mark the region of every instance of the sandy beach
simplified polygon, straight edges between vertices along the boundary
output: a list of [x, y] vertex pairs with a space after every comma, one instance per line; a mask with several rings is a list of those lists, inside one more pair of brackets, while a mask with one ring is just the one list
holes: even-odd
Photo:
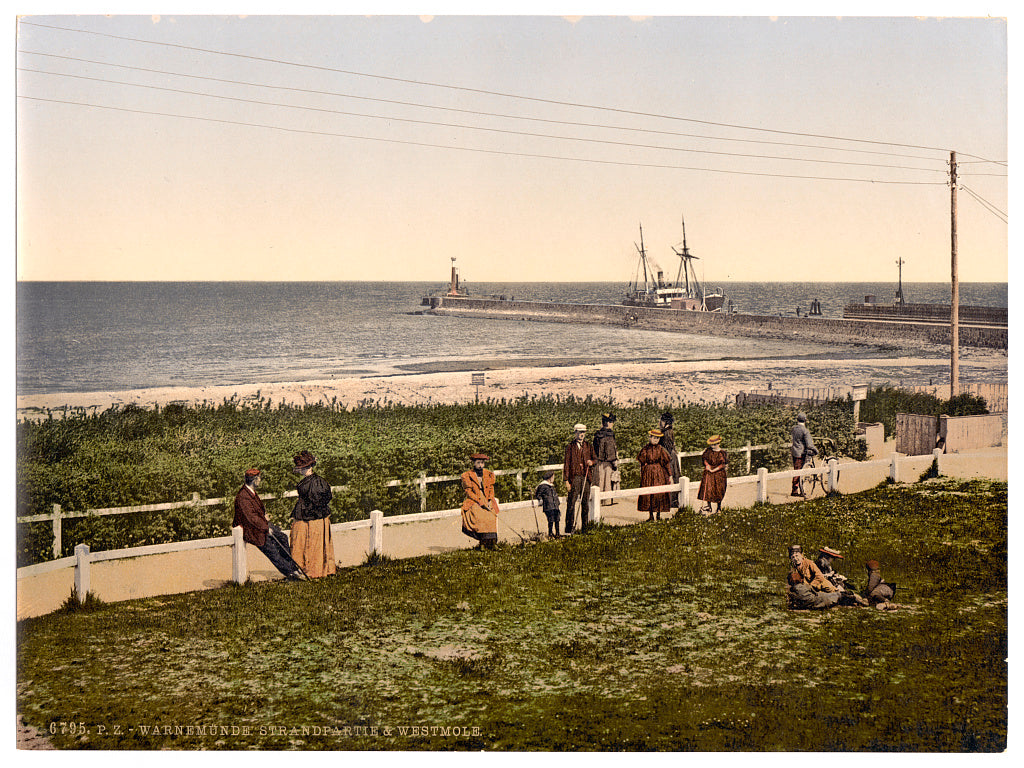
[[[739, 391], [817, 387], [840, 387], [855, 384], [923, 384], [948, 382], [949, 359], [907, 356], [836, 359], [775, 359], [674, 362], [597, 363], [583, 365], [535, 366], [520, 367], [507, 361], [438, 363], [438, 370], [397, 375], [338, 378], [293, 382], [188, 387], [183, 386], [114, 391], [23, 395], [17, 397], [17, 418], [36, 418], [66, 408], [101, 412], [111, 407], [132, 404], [144, 407], [173, 404], [218, 404], [229, 398], [243, 402], [269, 398], [273, 404], [340, 403], [349, 408], [364, 404], [438, 404], [471, 402], [479, 395], [480, 400], [540, 396], [611, 398], [621, 406], [653, 398], [665, 404], [733, 401]], [[1004, 352], [971, 349], [961, 357], [962, 382], [1007, 382], [1009, 356]], [[484, 372], [484, 384], [478, 388], [472, 383], [472, 373]]]

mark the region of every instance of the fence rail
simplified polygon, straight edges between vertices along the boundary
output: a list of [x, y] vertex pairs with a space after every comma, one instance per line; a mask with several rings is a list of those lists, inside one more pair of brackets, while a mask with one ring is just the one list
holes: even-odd
[[[52, 553], [55, 559], [60, 558], [63, 548], [62, 521], [67, 519], [168, 511], [177, 509], [227, 505], [233, 502], [233, 497], [207, 498], [202, 500], [197, 492], [193, 492], [192, 499], [184, 501], [70, 511], [64, 510], [61, 504], [53, 504], [51, 512], [17, 517], [15, 523], [22, 524], [41, 522], [51, 522], [53, 535]], [[390, 480], [385, 483], [385, 487], [415, 486], [419, 489], [421, 513], [426, 512], [428, 485], [459, 481], [462, 475], [429, 476], [424, 472], [412, 481]], [[559, 471], [563, 465], [559, 463], [540, 466], [534, 469], [517, 469], [495, 470], [496, 476], [515, 476], [517, 492], [522, 499], [524, 474], [550, 470]], [[746, 453], [746, 471], [751, 472], [752, 452], [779, 448], [775, 444], [752, 446], [749, 441], [745, 445], [735, 449], [733, 453]], [[259, 494], [263, 501], [297, 497], [297, 491], [291, 490], [276, 494]], [[680, 459], [702, 456], [702, 451], [692, 452], [676, 452]], [[331, 486], [332, 492], [346, 491], [349, 486]], [[619, 459], [620, 464], [635, 463], [635, 458]]]

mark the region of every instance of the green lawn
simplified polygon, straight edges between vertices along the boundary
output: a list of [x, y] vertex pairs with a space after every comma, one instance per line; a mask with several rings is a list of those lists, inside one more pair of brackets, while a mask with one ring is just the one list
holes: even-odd
[[[19, 623], [18, 712], [59, 748], [176, 749], [731, 750], [1000, 751], [1007, 746], [1007, 484], [946, 481], [883, 487], [861, 494], [782, 506], [760, 506], [708, 518], [686, 513], [670, 521], [596, 530], [566, 540], [365, 565], [310, 583], [261, 583], [55, 614]], [[862, 587], [864, 559], [881, 560], [886, 580], [898, 584], [896, 613], [844, 607], [825, 613], [788, 611], [785, 606], [786, 547], [793, 542], [837, 547], [849, 556], [840, 569]]]

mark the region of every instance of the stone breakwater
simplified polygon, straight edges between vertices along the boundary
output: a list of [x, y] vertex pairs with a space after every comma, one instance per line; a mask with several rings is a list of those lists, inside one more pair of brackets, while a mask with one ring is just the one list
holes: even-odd
[[[899, 347], [950, 344], [950, 325], [805, 317], [767, 316], [701, 312], [618, 305], [590, 305], [482, 299], [444, 296], [427, 299], [429, 314], [515, 320], [572, 323], [593, 323], [662, 331], [729, 336], [740, 335], [764, 338], [791, 339], [828, 343], [858, 343]], [[958, 341], [964, 346], [1007, 350], [1008, 346], [1008, 328], [960, 324]]]

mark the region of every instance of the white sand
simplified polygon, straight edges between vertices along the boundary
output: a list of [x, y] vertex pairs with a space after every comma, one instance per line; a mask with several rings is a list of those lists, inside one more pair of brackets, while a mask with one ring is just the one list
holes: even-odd
[[[479, 388], [480, 400], [542, 395], [611, 398], [620, 406], [653, 398], [665, 404], [733, 401], [737, 392], [766, 389], [781, 390], [806, 387], [841, 387], [855, 384], [888, 383], [927, 384], [929, 379], [948, 380], [949, 360], [924, 357], [878, 358], [861, 359], [815, 360], [757, 360], [651, 363], [603, 363], [570, 367], [512, 368], [485, 371], [485, 385]], [[38, 416], [47, 409], [78, 408], [105, 410], [115, 405], [135, 404], [144, 407], [179, 402], [186, 404], [220, 403], [226, 399], [250, 401], [261, 395], [276, 405], [282, 401], [295, 404], [337, 401], [350, 408], [364, 402], [406, 404], [470, 403], [478, 396], [469, 371], [258, 384], [155, 388], [120, 391], [26, 395], [17, 397], [17, 413], [20, 418]], [[961, 381], [1005, 382], [1007, 378], [1007, 353], [973, 350], [962, 361]]]

